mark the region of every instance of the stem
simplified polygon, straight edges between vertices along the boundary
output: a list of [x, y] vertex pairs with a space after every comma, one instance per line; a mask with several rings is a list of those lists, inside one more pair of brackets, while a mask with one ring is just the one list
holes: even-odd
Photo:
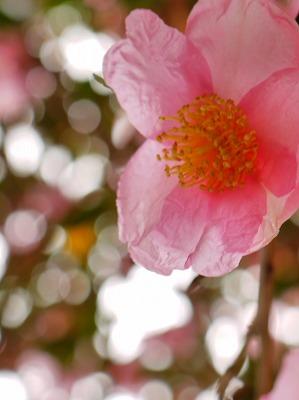
[[261, 263], [260, 276], [260, 282], [257, 314], [254, 320], [248, 330], [243, 348], [239, 355], [233, 364], [219, 380], [218, 383], [218, 393], [221, 399], [226, 400], [225, 392], [228, 385], [232, 378], [237, 375], [241, 369], [246, 357], [247, 346], [250, 340], [253, 336], [260, 336], [261, 354], [256, 376], [257, 388], [256, 390], [257, 394], [256, 398], [259, 399], [261, 395], [269, 392], [272, 388], [273, 376], [273, 362], [272, 339], [269, 333], [269, 318], [271, 309], [273, 293], [273, 275], [272, 258], [274, 246], [274, 241], [263, 250], [263, 258]]
[[256, 379], [257, 383], [257, 399], [263, 394], [267, 393], [271, 390], [273, 381], [273, 344], [272, 339], [269, 333], [269, 319], [273, 295], [273, 270], [272, 261], [274, 242], [272, 242], [269, 246], [264, 249], [264, 251], [260, 274], [260, 284], [258, 306], [258, 310], [256, 320], [256, 328], [260, 338], [261, 353], [259, 365], [257, 371], [257, 375]]

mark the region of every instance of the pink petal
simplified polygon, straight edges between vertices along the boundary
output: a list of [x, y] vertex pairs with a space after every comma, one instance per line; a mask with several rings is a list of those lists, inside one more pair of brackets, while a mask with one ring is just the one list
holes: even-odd
[[285, 204], [285, 206], [281, 215], [281, 219], [282, 223], [286, 221], [288, 219], [298, 210], [299, 206], [299, 187], [297, 187], [296, 190], [294, 190], [288, 198]]
[[127, 113], [130, 121], [144, 136], [150, 136], [162, 129], [163, 123], [159, 120], [159, 116], [172, 115], [183, 105], [203, 93], [211, 92], [211, 82], [209, 69], [206, 62], [198, 49], [181, 33], [175, 29], [165, 25], [161, 19], [151, 11], [137, 10], [130, 14], [127, 20], [127, 34], [128, 38], [119, 42], [110, 50], [105, 58], [104, 67], [104, 75], [107, 82], [114, 90], [121, 105]]
[[[205, 200], [206, 195], [200, 196], [199, 189], [184, 189], [177, 187], [166, 197], [165, 197], [156, 222], [148, 229], [146, 229], [145, 234], [141, 237], [139, 241], [129, 246], [130, 253], [133, 259], [148, 269], [164, 274], [169, 274], [175, 269], [183, 269], [187, 267], [187, 261], [189, 256], [195, 249], [203, 233], [204, 229], [203, 216], [208, 214], [208, 204]], [[143, 215], [146, 224], [148, 224], [148, 215]]]
[[129, 162], [119, 181], [118, 194], [118, 205], [119, 217], [120, 237], [122, 241], [132, 243], [137, 243], [150, 227], [157, 223], [165, 198], [173, 189], [177, 184], [176, 178], [168, 178], [165, 173], [162, 163], [158, 161], [156, 155], [161, 152], [162, 146], [157, 141], [149, 140], [142, 145]]
[[178, 187], [171, 192], [165, 200], [159, 221], [137, 244], [131, 248], [133, 257], [145, 267], [161, 273], [169, 273], [174, 269], [180, 269], [192, 266], [195, 271], [206, 276], [215, 276], [224, 274], [237, 267], [242, 256], [250, 251], [251, 244], [263, 220], [263, 216], [266, 212], [266, 198], [265, 193], [261, 187], [255, 183], [248, 183], [244, 189], [215, 194], [206, 193], [196, 188], [186, 189]]
[[[285, 220], [282, 220], [282, 215], [285, 204], [285, 198], [278, 198], [267, 191], [266, 206], [267, 211], [263, 217], [263, 218], [254, 237], [246, 251], [231, 251], [225, 246], [225, 242], [221, 237], [217, 228], [212, 226], [208, 231], [199, 244], [198, 249], [199, 250], [190, 256], [189, 265], [206, 265], [205, 270], [198, 270], [199, 273], [206, 276], [210, 276], [221, 275], [229, 272], [238, 265], [242, 256], [259, 250], [270, 243], [278, 234], [281, 226]], [[216, 244], [218, 238], [218, 245], [214, 245]], [[242, 231], [239, 235], [243, 235]]]
[[281, 196], [289, 193], [296, 186], [297, 165], [296, 154], [299, 141], [299, 115], [298, 111], [299, 97], [299, 70], [294, 69], [290, 70], [284, 70], [274, 74], [269, 78], [251, 90], [242, 100], [240, 104], [241, 108], [246, 112], [252, 126], [257, 132], [260, 148], [259, 154], [260, 160], [260, 168], [259, 172], [261, 181], [265, 184], [268, 189], [277, 196]]
[[298, 168], [297, 171], [297, 180], [295, 189], [287, 196], [284, 202], [284, 206], [282, 211], [280, 214], [280, 218], [281, 224], [291, 217], [298, 209], [299, 207], [299, 148], [297, 151]]
[[149, 140], [141, 148], [131, 160], [120, 180], [118, 196], [119, 221], [122, 240], [128, 242], [131, 255], [134, 260], [147, 268], [163, 274], [168, 274], [174, 269], [182, 269], [192, 265], [197, 272], [206, 275], [217, 275], [222, 274], [236, 267], [242, 255], [251, 251], [252, 244], [266, 213], [266, 194], [263, 188], [255, 182], [248, 181], [244, 188], [220, 193], [211, 194], [195, 188], [186, 189], [178, 186], [176, 177], [166, 178], [162, 164], [156, 160], [156, 154], [160, 152], [160, 144]]
[[270, 191], [277, 196], [282, 196], [289, 193], [294, 189], [296, 182], [296, 177], [297, 163], [295, 153], [285, 147], [280, 145], [274, 141], [272, 142], [260, 141], [260, 154], [259, 175], [261, 180]]
[[188, 262], [188, 266], [192, 266], [195, 271], [204, 276], [218, 276], [229, 272], [238, 266], [240, 260], [243, 255], [248, 254], [262, 247], [255, 239], [260, 229], [267, 217], [266, 194], [262, 187], [257, 184], [253, 181], [248, 181], [244, 188], [232, 191], [228, 191], [214, 195], [208, 195], [209, 207], [209, 214], [204, 216], [204, 222], [205, 228], [202, 236], [195, 250], [190, 256]]
[[299, 350], [298, 348], [291, 351], [285, 356], [282, 367], [275, 384], [274, 388], [271, 393], [267, 395], [262, 397], [261, 400], [284, 400], [282, 399], [291, 400], [298, 400], [299, 386], [298, 374], [299, 366]]
[[244, 254], [239, 252], [231, 252], [226, 249], [219, 232], [218, 227], [210, 227], [203, 235], [197, 248], [188, 259], [187, 265], [191, 267], [202, 276], [220, 276], [229, 272], [236, 268], [239, 264], [241, 259]]
[[282, 215], [285, 204], [285, 197], [278, 197], [274, 196], [270, 191], [266, 191], [267, 199], [267, 212], [264, 216], [262, 223], [259, 228], [257, 233], [254, 238], [249, 252], [250, 253], [257, 251], [270, 243], [274, 237], [278, 235], [280, 227], [284, 221], [282, 219]]
[[187, 26], [186, 34], [202, 51], [211, 69], [213, 81], [216, 89], [216, 93], [225, 98], [230, 98], [237, 101], [253, 87], [276, 71], [286, 68], [299, 66], [299, 38], [297, 25], [284, 11], [268, 0], [202, 0], [197, 3], [190, 15]]

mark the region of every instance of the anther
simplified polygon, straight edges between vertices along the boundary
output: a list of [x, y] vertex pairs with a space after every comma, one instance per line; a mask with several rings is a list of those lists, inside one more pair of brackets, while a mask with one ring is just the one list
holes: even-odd
[[244, 111], [231, 100], [225, 100], [216, 95], [197, 96], [192, 103], [185, 105], [173, 116], [162, 117], [159, 119], [176, 121], [176, 126], [158, 136], [157, 140], [165, 145], [161, 155], [156, 155], [159, 161], [171, 161], [173, 166], [165, 165], [165, 172], [167, 176], [177, 175], [180, 184], [184, 187], [197, 186], [201, 189], [211, 192], [233, 189], [244, 185], [246, 178], [256, 170], [256, 163], [258, 148], [256, 133], [251, 127]]

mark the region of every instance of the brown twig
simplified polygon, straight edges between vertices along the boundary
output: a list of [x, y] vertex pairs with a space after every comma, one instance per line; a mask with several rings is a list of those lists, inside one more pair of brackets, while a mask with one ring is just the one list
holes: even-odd
[[255, 320], [252, 325], [249, 327], [245, 340], [243, 347], [239, 355], [232, 365], [228, 368], [224, 375], [220, 378], [217, 384], [217, 390], [221, 400], [229, 400], [226, 395], [226, 390], [230, 382], [234, 377], [238, 375], [241, 369], [244, 364], [246, 357], [248, 344], [252, 336], [256, 330], [255, 327]]
[[258, 304], [257, 314], [253, 322], [249, 328], [245, 340], [244, 345], [239, 355], [233, 364], [219, 380], [217, 386], [218, 394], [222, 400], [227, 400], [225, 392], [232, 378], [238, 375], [245, 361], [248, 344], [252, 336], [259, 335], [261, 346], [261, 354], [257, 374], [257, 386], [256, 390], [257, 394], [256, 398], [258, 399], [261, 395], [270, 391], [273, 381], [273, 363], [272, 340], [270, 336], [268, 326], [273, 294], [273, 272], [272, 261], [274, 242], [273, 242], [263, 250], [263, 258], [261, 263], [260, 276], [260, 282]]
[[273, 255], [273, 251], [275, 243], [273, 241], [268, 247], [264, 249], [263, 260], [260, 275], [260, 285], [258, 307], [258, 311], [255, 325], [260, 338], [261, 353], [257, 374], [256, 381], [257, 385], [256, 390], [258, 399], [263, 394], [267, 393], [271, 390], [273, 381], [273, 346], [272, 339], [269, 333], [269, 320], [273, 295], [273, 276], [274, 274], [272, 262]]

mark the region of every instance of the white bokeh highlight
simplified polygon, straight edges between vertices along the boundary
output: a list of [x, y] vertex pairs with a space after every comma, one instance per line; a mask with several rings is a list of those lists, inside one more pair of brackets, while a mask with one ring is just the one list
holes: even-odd
[[71, 153], [67, 148], [63, 146], [56, 145], [54, 146], [49, 146], [46, 150], [44, 154], [42, 162], [40, 168], [40, 173], [41, 177], [47, 184], [55, 186], [58, 182], [61, 175], [64, 169], [71, 163], [72, 159]]
[[5, 236], [8, 241], [10, 245], [21, 250], [31, 249], [33, 245], [34, 246], [43, 238], [46, 232], [47, 228], [47, 223], [45, 217], [40, 213], [34, 210], [21, 209], [15, 211], [9, 215], [5, 222], [4, 229]]
[[23, 177], [25, 177], [35, 173], [40, 165], [44, 150], [44, 143], [38, 131], [33, 126], [25, 124], [20, 124], [12, 127], [8, 130], [5, 137], [4, 146], [6, 156], [9, 166], [16, 175]]
[[31, 312], [33, 304], [33, 302], [29, 292], [21, 288], [16, 288], [13, 292], [9, 294], [8, 300], [6, 301], [4, 309], [2, 315], [2, 325], [7, 328], [16, 328], [20, 326], [24, 322]]
[[243, 337], [240, 326], [235, 319], [228, 317], [220, 317], [211, 322], [206, 337], [206, 344], [212, 359], [213, 365], [218, 373], [223, 374], [226, 370], [234, 361], [241, 349], [243, 344]]
[[273, 304], [270, 323], [270, 331], [273, 337], [277, 340], [289, 346], [299, 346], [299, 311], [298, 307], [289, 305], [281, 301], [277, 301]]
[[196, 398], [195, 400], [220, 400], [215, 387], [211, 387], [201, 392], [200, 393]]
[[138, 397], [130, 393], [122, 392], [117, 392], [119, 393], [114, 393], [106, 397], [105, 400], [141, 400], [139, 396]]
[[76, 24], [66, 28], [61, 36], [59, 40], [60, 51], [64, 59], [64, 67], [69, 76], [76, 81], [87, 81], [93, 78], [93, 74], [102, 74], [102, 66], [104, 57], [109, 48], [114, 44], [115, 40], [107, 34], [101, 33], [95, 33], [86, 26], [82, 24]]
[[192, 307], [190, 301], [183, 293], [177, 290], [187, 288], [194, 276], [192, 271], [176, 271], [169, 277], [159, 275], [138, 266], [134, 266], [130, 271], [127, 277], [115, 276], [107, 279], [99, 292], [98, 299], [99, 310], [104, 313], [106, 317], [112, 320], [108, 346], [108, 351], [111, 358], [118, 362], [124, 363], [134, 360], [140, 353], [141, 347], [143, 339], [156, 334], [162, 333], [171, 329], [180, 327], [189, 322], [192, 317]]
[[28, 396], [24, 385], [18, 374], [14, 372], [6, 370], [0, 370], [0, 385], [1, 399], [6, 400], [30, 400]]
[[95, 191], [101, 188], [104, 183], [105, 183], [106, 169], [108, 162], [107, 158], [97, 154], [88, 154], [80, 157], [68, 165], [63, 172], [60, 177], [58, 185], [60, 190], [65, 197], [75, 200], [78, 200]]

